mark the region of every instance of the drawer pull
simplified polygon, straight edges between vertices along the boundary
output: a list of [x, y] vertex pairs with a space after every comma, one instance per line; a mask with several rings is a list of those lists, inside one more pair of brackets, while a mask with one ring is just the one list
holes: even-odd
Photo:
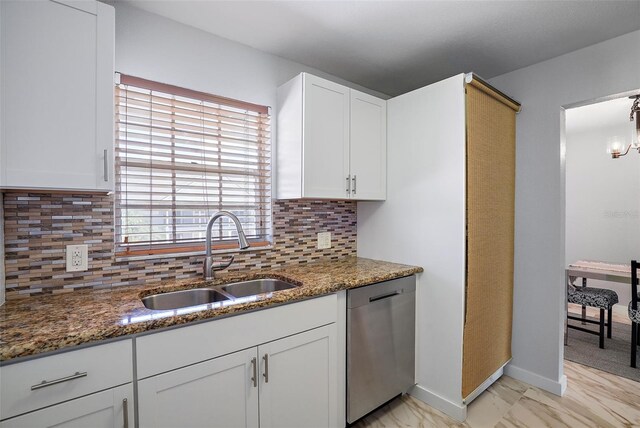
[[257, 387], [257, 362], [257, 358], [255, 357], [251, 359], [252, 369], [252, 375], [251, 380], [253, 384], [254, 387]]
[[31, 386], [31, 391], [54, 385], [62, 383], [87, 376], [87, 372], [76, 372], [75, 374], [65, 377], [50, 381], [44, 380], [41, 383]]
[[269, 382], [269, 373], [268, 358], [268, 354], [266, 354], [263, 356], [264, 364], [264, 371], [263, 376], [265, 380], [265, 384]]
[[103, 168], [103, 178], [105, 182], [108, 182], [109, 175], [108, 172], [108, 150], [106, 149], [104, 149]]
[[128, 400], [129, 399], [125, 398], [122, 400], [123, 406], [123, 428], [127, 428], [129, 427], [128, 420], [129, 420], [128, 413]]

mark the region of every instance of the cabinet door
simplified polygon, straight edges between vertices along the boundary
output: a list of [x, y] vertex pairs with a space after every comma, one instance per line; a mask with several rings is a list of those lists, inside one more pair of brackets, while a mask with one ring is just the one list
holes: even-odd
[[261, 361], [260, 412], [260, 428], [305, 428], [318, 428], [338, 425], [337, 416], [338, 397], [337, 390], [337, 361], [335, 323], [259, 346], [258, 351]]
[[384, 200], [386, 196], [386, 101], [355, 90], [351, 90], [351, 100], [350, 109], [351, 113], [350, 130], [350, 171], [352, 179], [352, 198], [364, 200]]
[[256, 347], [245, 350], [145, 379], [138, 383], [138, 403], [140, 427], [218, 427], [222, 428], [243, 427], [258, 427], [258, 397], [257, 378], [254, 383], [254, 372], [257, 377], [256, 357]]
[[84, 428], [88, 427], [95, 428], [119, 428], [134, 427], [134, 409], [132, 384], [125, 385], [69, 401], [0, 422], [0, 428], [43, 428], [47, 427], [66, 428]]
[[304, 74], [303, 131], [303, 172], [302, 195], [306, 198], [348, 198], [349, 194], [347, 190], [347, 178], [349, 174], [349, 89], [343, 86], [308, 74]]
[[98, 2], [77, 3], [82, 9], [51, 1], [1, 1], [2, 65], [2, 172], [1, 183], [3, 187], [96, 190], [109, 190], [113, 188], [112, 160], [113, 144], [113, 91], [114, 13], [112, 7]]

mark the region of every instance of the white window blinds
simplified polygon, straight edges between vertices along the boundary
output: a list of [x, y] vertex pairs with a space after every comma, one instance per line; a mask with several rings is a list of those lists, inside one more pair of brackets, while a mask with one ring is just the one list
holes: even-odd
[[[217, 210], [229, 210], [238, 216], [250, 241], [270, 241], [271, 229], [271, 185], [270, 120], [268, 108], [121, 74], [116, 90], [116, 246], [119, 251], [152, 253], [156, 250], [176, 248], [177, 252], [186, 247], [196, 248], [204, 243], [206, 223]], [[235, 227], [226, 219], [214, 225], [213, 240], [235, 240], [236, 234]]]

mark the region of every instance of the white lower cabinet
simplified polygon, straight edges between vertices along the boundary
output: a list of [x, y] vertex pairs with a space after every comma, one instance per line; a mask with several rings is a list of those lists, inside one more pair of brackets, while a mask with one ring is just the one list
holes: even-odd
[[139, 423], [141, 427], [210, 427], [214, 428], [241, 427], [258, 427], [258, 391], [254, 384], [254, 366], [257, 362], [257, 352], [255, 347], [142, 380], [138, 384]]
[[335, 426], [338, 404], [336, 367], [337, 359], [335, 324], [331, 324], [254, 347], [144, 379], [138, 382], [139, 427], [217, 427], [224, 428], [239, 427], [318, 428]]
[[136, 413], [139, 427], [288, 428], [324, 428], [344, 426], [344, 355], [343, 336], [338, 340], [338, 324], [345, 331], [338, 316], [339, 298], [335, 294], [269, 309], [144, 335], [137, 337], [0, 366], [0, 428], [88, 427], [93, 428], [135, 428]]
[[51, 427], [62, 428], [84, 428], [88, 427], [95, 428], [134, 428], [134, 417], [133, 388], [132, 383], [89, 395], [9, 419], [0, 422], [0, 428], [47, 428]]
[[0, 428], [19, 427], [39, 428], [44, 427], [90, 427], [95, 428], [134, 427], [134, 412], [132, 346], [132, 340], [122, 340], [114, 342], [0, 366]]
[[325, 326], [258, 346], [261, 363], [262, 375], [260, 385], [260, 428], [317, 428], [335, 426], [337, 407], [337, 369], [335, 324]]

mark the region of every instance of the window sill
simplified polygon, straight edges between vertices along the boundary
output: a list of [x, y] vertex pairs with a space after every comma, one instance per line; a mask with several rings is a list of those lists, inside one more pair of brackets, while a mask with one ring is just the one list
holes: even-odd
[[[179, 248], [175, 248], [175, 252], [167, 252], [155, 254], [134, 254], [128, 255], [124, 252], [120, 252], [116, 253], [115, 260], [117, 262], [135, 261], [152, 260], [174, 258], [180, 258], [196, 256], [205, 256], [205, 250], [191, 251], [179, 251]], [[240, 253], [270, 250], [274, 248], [272, 243], [258, 246], [252, 246], [249, 248], [244, 250], [240, 250], [237, 248], [212, 249], [212, 255], [235, 253]]]

